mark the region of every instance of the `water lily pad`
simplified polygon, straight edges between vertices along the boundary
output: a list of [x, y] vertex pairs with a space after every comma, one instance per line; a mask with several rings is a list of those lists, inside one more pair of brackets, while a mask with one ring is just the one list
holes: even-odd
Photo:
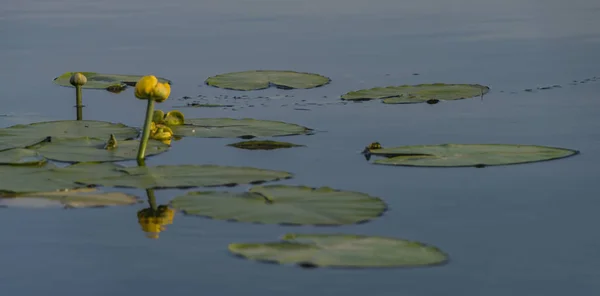
[[420, 103], [429, 101], [433, 103], [436, 100], [454, 100], [470, 98], [483, 95], [489, 92], [489, 87], [477, 84], [453, 84], [436, 83], [432, 84], [407, 85], [383, 87], [379, 87], [348, 92], [340, 97], [344, 100], [349, 100], [360, 101], [378, 99], [383, 99], [383, 103], [392, 104]]
[[92, 178], [81, 178], [78, 182], [83, 184], [107, 186], [110, 187], [130, 187], [146, 189], [161, 188], [187, 188], [207, 186], [233, 186], [238, 184], [259, 183], [291, 178], [293, 175], [287, 172], [261, 169], [248, 167], [240, 167], [209, 165], [163, 165], [151, 167], [131, 167], [118, 170], [127, 174], [123, 176]]
[[289, 71], [267, 70], [252, 70], [254, 71], [233, 72], [210, 77], [204, 82], [208, 85], [220, 88], [245, 91], [263, 89], [273, 86], [283, 89], [307, 89], [322, 86], [330, 82], [329, 78], [318, 74]]
[[27, 149], [17, 148], [8, 150], [0, 151], [0, 165], [41, 165], [45, 164], [47, 160], [37, 152]]
[[377, 164], [387, 165], [410, 166], [449, 167], [474, 166], [479, 167], [485, 166], [504, 165], [537, 162], [563, 158], [577, 154], [577, 150], [531, 145], [489, 144], [443, 144], [435, 145], [403, 146], [370, 150], [369, 154], [389, 157], [384, 159], [378, 159], [373, 163]]
[[[105, 149], [108, 139], [103, 139], [84, 137], [79, 138], [54, 138], [49, 141], [40, 143], [30, 148], [34, 150], [51, 160], [67, 162], [109, 162], [131, 160], [136, 160], [139, 146], [139, 140], [123, 140], [118, 142], [118, 146], [111, 149]], [[167, 151], [171, 147], [159, 141], [150, 139], [147, 145], [146, 156], [156, 155]]]
[[46, 192], [35, 192], [19, 194], [13, 197], [7, 198], [0, 198], [0, 206], [9, 207], [34, 207], [38, 208], [43, 207], [85, 208], [94, 207], [121, 206], [136, 204], [140, 201], [136, 196], [118, 192], [101, 192], [94, 188], [80, 188], [71, 190]]
[[279, 121], [264, 120], [260, 120], [249, 118], [238, 119], [230, 118], [196, 118], [192, 119], [186, 119], [185, 124], [178, 126], [171, 126], [175, 136], [207, 138], [243, 138], [247, 139], [257, 137], [272, 137], [310, 134], [314, 131], [309, 128], [295, 124], [287, 123]]
[[0, 166], [0, 192], [7, 193], [44, 192], [77, 188], [83, 186], [80, 184], [76, 184], [75, 180], [86, 177], [91, 178], [96, 177], [117, 176], [125, 174], [116, 170], [116, 168], [123, 167], [111, 164], [80, 164], [62, 168], [58, 168], [48, 164], [42, 167], [16, 166]]
[[[143, 75], [131, 75], [109, 74], [104, 74], [93, 72], [78, 72], [87, 77], [87, 83], [81, 87], [83, 88], [94, 89], [101, 89], [122, 90], [128, 86], [134, 86]], [[73, 87], [70, 83], [70, 77], [76, 72], [67, 72], [54, 79], [54, 83], [62, 86]], [[165, 78], [157, 77], [159, 82], [163, 83], [167, 82], [171, 85], [171, 81]]]
[[234, 243], [229, 245], [228, 250], [236, 255], [252, 260], [271, 262], [281, 264], [297, 264], [304, 267], [330, 267], [363, 268], [403, 267], [411, 267], [437, 265], [448, 262], [448, 255], [435, 246], [426, 245], [420, 242], [406, 240], [387, 237], [368, 236], [344, 234], [297, 234], [291, 233], [283, 236], [281, 242], [259, 243]]
[[183, 211], [187, 214], [203, 216], [221, 220], [270, 224], [334, 225], [354, 224], [368, 221], [381, 215], [386, 211], [386, 205], [381, 199], [358, 192], [334, 190], [328, 187], [314, 188], [303, 186], [270, 185], [272, 186], [254, 186], [247, 192], [240, 193], [213, 191], [203, 192], [190, 192], [186, 195], [174, 198], [171, 203], [174, 208]]
[[267, 140], [260, 141], [256, 140], [249, 141], [245, 141], [229, 144], [227, 146], [235, 147], [237, 148], [249, 150], [270, 150], [286, 148], [300, 147], [305, 146], [286, 142], [273, 141]]
[[62, 121], [57, 121], [41, 122], [24, 125], [22, 124], [0, 129], [0, 151], [15, 148], [22, 148], [39, 143], [49, 137], [69, 138], [92, 137], [108, 139], [112, 133], [118, 139], [136, 138], [139, 134], [138, 130], [123, 124], [100, 121], [80, 120], [82, 121], [72, 120], [66, 120]]

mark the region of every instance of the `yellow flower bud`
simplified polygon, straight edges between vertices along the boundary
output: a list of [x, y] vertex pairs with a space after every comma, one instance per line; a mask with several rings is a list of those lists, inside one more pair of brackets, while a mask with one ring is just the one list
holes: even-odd
[[158, 82], [157, 78], [152, 75], [148, 75], [150, 76], [145, 76], [140, 79], [136, 84], [135, 89], [135, 96], [139, 99], [151, 99], [155, 88]]
[[82, 86], [87, 83], [87, 79], [86, 76], [78, 72], [76, 73], [75, 73], [71, 76], [70, 81], [71, 85], [76, 86]]
[[156, 88], [155, 86], [154, 92], [152, 98], [155, 102], [160, 103], [164, 101], [169, 97], [171, 90], [170, 85], [167, 83], [157, 83]]

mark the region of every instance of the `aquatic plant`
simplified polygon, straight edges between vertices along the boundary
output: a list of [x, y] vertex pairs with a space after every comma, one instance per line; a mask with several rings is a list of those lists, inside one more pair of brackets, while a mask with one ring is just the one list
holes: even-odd
[[154, 113], [154, 102], [160, 103], [165, 101], [169, 97], [171, 90], [169, 83], [161, 83], [154, 75], [152, 75], [142, 77], [136, 84], [135, 89], [135, 96], [139, 99], [147, 101], [146, 115], [139, 147], [137, 158], [139, 160], [144, 159], [146, 150], [146, 148], [151, 131], [151, 126]]

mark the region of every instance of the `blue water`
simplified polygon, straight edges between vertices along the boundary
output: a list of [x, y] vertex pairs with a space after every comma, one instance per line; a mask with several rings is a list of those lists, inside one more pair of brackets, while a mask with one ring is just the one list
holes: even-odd
[[[236, 108], [179, 108], [188, 117], [248, 117], [289, 121], [324, 131], [311, 136], [298, 136], [285, 139], [308, 147], [261, 152], [224, 147], [236, 139], [185, 139], [175, 142], [171, 151], [148, 160], [148, 164], [198, 164], [243, 165], [294, 172], [295, 178], [279, 183], [330, 187], [364, 192], [385, 199], [391, 211], [367, 224], [325, 228], [241, 224], [178, 215], [158, 240], [147, 239], [137, 223], [136, 211], [147, 205], [78, 210], [5, 208], [0, 211], [0, 295], [192, 295], [512, 295], [594, 295], [600, 291], [600, 238], [597, 234], [600, 149], [600, 80], [578, 83], [600, 75], [600, 2], [591, 0], [423, 1], [290, 0], [270, 1], [172, 1], [8, 0], [0, 11], [0, 115], [0, 127], [45, 120], [74, 119], [74, 90], [53, 85], [52, 79], [66, 71], [159, 75], [173, 80], [172, 98], [156, 107], [166, 111], [186, 103], [181, 97], [237, 95], [241, 93], [202, 86], [204, 78], [220, 73], [253, 69], [285, 69], [320, 73], [334, 79], [331, 85], [311, 90], [265, 90], [250, 93], [270, 99], [226, 100]], [[338, 232], [389, 236], [418, 240], [438, 246], [451, 256], [448, 265], [426, 268], [373, 270], [305, 269], [252, 262], [229, 256], [226, 246], [231, 242], [272, 241], [286, 232]], [[502, 167], [442, 169], [377, 166], [366, 162], [358, 152], [374, 140], [386, 146], [447, 143], [516, 143], [554, 146], [580, 150], [581, 155], [556, 161]], [[377, 101], [344, 105], [338, 96], [350, 90], [380, 86], [429, 82], [482, 83], [493, 89], [485, 98], [426, 105], [384, 105]], [[145, 104], [128, 91], [117, 95], [102, 91], [84, 91], [84, 118], [142, 125]], [[155, 192], [163, 205], [183, 191], [164, 190]], [[555, 84], [563, 86], [549, 91], [535, 88]], [[123, 191], [144, 197], [144, 191], [131, 189]], [[228, 190], [247, 190], [248, 185]]]

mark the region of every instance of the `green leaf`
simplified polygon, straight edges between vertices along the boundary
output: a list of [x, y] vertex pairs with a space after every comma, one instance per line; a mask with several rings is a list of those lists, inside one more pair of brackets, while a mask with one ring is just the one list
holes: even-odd
[[[112, 149], [104, 149], [108, 139], [105, 140], [96, 138], [81, 137], [83, 138], [69, 138], [65, 139], [59, 138], [54, 138], [47, 142], [43, 142], [32, 147], [31, 148], [51, 160], [67, 162], [109, 162], [131, 160], [137, 159], [137, 154], [140, 142], [139, 140], [126, 140], [118, 141], [117, 147]], [[150, 139], [147, 145], [146, 156], [156, 155], [167, 151], [171, 147], [161, 142]]]
[[[87, 83], [81, 87], [83, 88], [94, 89], [106, 89], [110, 87], [115, 87], [124, 88], [128, 86], [135, 86], [138, 80], [144, 76], [142, 75], [131, 75], [109, 74], [104, 74], [93, 72], [78, 72], [83, 74], [87, 79]], [[54, 79], [54, 83], [62, 86], [73, 87], [70, 83], [70, 79], [72, 75], [77, 72], [67, 72]], [[171, 81], [165, 78], [157, 77], [158, 81], [163, 83], [167, 82], [167, 83], [171, 84]]]
[[159, 188], [186, 188], [208, 186], [232, 186], [240, 184], [257, 183], [291, 178], [293, 175], [287, 172], [261, 169], [248, 167], [237, 167], [210, 165], [161, 165], [163, 166], [145, 167], [134, 167], [119, 169], [127, 175], [122, 176], [93, 178], [81, 178], [78, 182], [83, 184], [107, 186], [110, 187], [130, 187], [146, 189]]
[[291, 233], [283, 236], [282, 242], [260, 243], [234, 243], [229, 245], [229, 251], [236, 255], [252, 260], [271, 262], [281, 264], [297, 264], [304, 267], [331, 267], [362, 268], [411, 267], [435, 265], [446, 263], [448, 259], [447, 255], [436, 247], [413, 241], [384, 237], [341, 234], [297, 234]]
[[84, 120], [80, 121], [74, 120], [66, 120], [62, 121], [57, 121], [41, 122], [24, 125], [20, 124], [5, 128], [0, 129], [0, 151], [15, 148], [22, 148], [39, 143], [49, 137], [67, 138], [94, 137], [104, 139], [108, 139], [112, 133], [118, 139], [136, 138], [140, 132], [136, 129], [119, 123], [113, 123], [101, 121], [96, 121]]
[[285, 136], [296, 135], [311, 134], [313, 130], [306, 127], [294, 124], [277, 121], [250, 119], [252, 118], [235, 119], [233, 118], [197, 118], [193, 119], [186, 119], [185, 124], [178, 126], [170, 126], [173, 131], [175, 136], [188, 137], [211, 138], [242, 138], [267, 137]]
[[77, 189], [63, 191], [41, 192], [24, 193], [8, 198], [0, 198], [0, 206], [9, 207], [34, 207], [38, 208], [43, 207], [85, 208], [94, 207], [122, 206], [135, 204], [139, 202], [136, 196], [118, 192], [100, 192], [94, 188], [81, 188]]
[[237, 148], [249, 150], [271, 150], [285, 148], [302, 147], [305, 145], [299, 145], [291, 143], [266, 140], [261, 141], [255, 140], [250, 141], [245, 141], [229, 144], [227, 146], [235, 147]]
[[383, 103], [392, 104], [420, 103], [432, 100], [454, 100], [470, 98], [483, 95], [489, 92], [489, 87], [477, 84], [453, 84], [435, 83], [433, 84], [407, 85], [383, 87], [379, 87], [348, 92], [340, 97], [344, 100], [352, 100], [357, 101], [379, 99], [383, 99]]
[[32, 150], [26, 149], [17, 148], [8, 150], [0, 151], [0, 165], [35, 165], [39, 166], [45, 164], [47, 160], [42, 156], [38, 153]]
[[491, 144], [442, 144], [435, 145], [404, 146], [370, 150], [369, 154], [390, 157], [383, 159], [378, 159], [373, 163], [378, 164], [387, 165], [410, 166], [451, 167], [472, 166], [476, 167], [515, 164], [536, 162], [557, 159], [575, 155], [579, 151], [567, 149], [550, 147], [529, 145]]
[[111, 164], [78, 164], [62, 168], [57, 168], [52, 165], [46, 165], [42, 167], [14, 166], [0, 166], [0, 192], [9, 193], [42, 192], [61, 190], [82, 187], [82, 185], [74, 183], [77, 179], [86, 178], [113, 176], [125, 174], [114, 169], [122, 167]]
[[283, 89], [307, 89], [322, 86], [332, 81], [327, 77], [321, 75], [310, 73], [305, 73], [289, 71], [269, 70], [253, 70], [251, 71], [235, 72], [217, 75], [209, 78], [204, 82], [208, 85], [226, 89], [249, 91], [247, 90], [253, 90], [264, 89], [273, 86]]
[[249, 192], [239, 193], [210, 191], [206, 192], [190, 192], [186, 195], [174, 198], [171, 203], [175, 209], [181, 210], [187, 214], [203, 216], [221, 220], [270, 224], [334, 225], [354, 224], [368, 221], [381, 215], [386, 211], [386, 205], [381, 199], [357, 192], [335, 190], [328, 187], [314, 188], [303, 186], [270, 185], [272, 186], [254, 186]]

